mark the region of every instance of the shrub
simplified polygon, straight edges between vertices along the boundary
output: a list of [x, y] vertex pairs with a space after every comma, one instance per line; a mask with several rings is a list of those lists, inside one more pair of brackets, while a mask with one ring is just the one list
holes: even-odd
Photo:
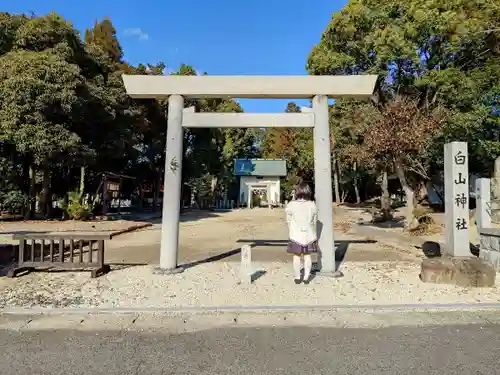
[[422, 235], [428, 235], [439, 232], [439, 228], [435, 221], [431, 215], [433, 213], [432, 209], [422, 206], [418, 206], [414, 209], [413, 213], [418, 224], [413, 228], [409, 229], [409, 234], [417, 236]]
[[371, 212], [372, 216], [372, 223], [382, 223], [390, 221], [393, 219], [393, 215], [391, 211], [392, 210], [384, 209], [376, 209]]
[[23, 211], [24, 208], [29, 204], [29, 200], [28, 196], [19, 190], [12, 190], [0, 192], [0, 211], [6, 211], [10, 214], [17, 214]]
[[68, 204], [63, 201], [60, 202], [60, 207], [65, 210], [68, 215], [70, 219], [79, 220], [86, 220], [91, 215], [92, 211], [92, 207], [87, 203], [82, 202], [82, 195], [78, 192], [73, 191], [68, 193]]

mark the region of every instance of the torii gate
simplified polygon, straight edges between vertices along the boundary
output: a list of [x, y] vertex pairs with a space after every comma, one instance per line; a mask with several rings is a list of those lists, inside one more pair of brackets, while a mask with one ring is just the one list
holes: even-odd
[[[203, 128], [224, 127], [247, 128], [283, 127], [312, 127], [314, 140], [314, 163], [315, 197], [318, 208], [320, 263], [320, 275], [336, 277], [335, 256], [332, 207], [333, 203], [328, 98], [347, 97], [365, 99], [373, 95], [377, 79], [376, 75], [331, 76], [184, 76], [122, 75], [127, 94], [136, 99], [168, 98], [168, 113], [162, 221], [161, 248], [159, 271], [168, 274], [182, 272], [182, 268], [178, 266], [179, 224], [181, 184], [181, 173], [183, 154], [183, 128]], [[304, 113], [287, 113], [271, 114], [249, 113], [194, 113], [194, 108], [184, 110], [184, 98], [261, 98], [312, 99], [312, 109]]]

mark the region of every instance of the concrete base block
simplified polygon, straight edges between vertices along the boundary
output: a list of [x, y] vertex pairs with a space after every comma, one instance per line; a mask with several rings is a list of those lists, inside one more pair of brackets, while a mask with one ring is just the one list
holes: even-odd
[[336, 278], [340, 278], [344, 276], [344, 274], [340, 271], [331, 272], [327, 272], [317, 271], [316, 273], [315, 271], [315, 276], [320, 277]]
[[451, 284], [463, 287], [491, 287], [495, 285], [496, 271], [492, 264], [482, 259], [474, 257], [454, 258], [444, 257], [442, 258], [425, 259], [422, 263], [420, 277], [423, 282], [442, 284]]
[[153, 274], [162, 275], [173, 275], [181, 273], [184, 271], [184, 268], [179, 266], [175, 268], [171, 269], [160, 268], [159, 266], [157, 267], [155, 267], [153, 271]]
[[492, 264], [496, 271], [500, 271], [500, 253], [499, 251], [483, 249], [480, 249], [479, 255], [479, 259], [480, 258]]

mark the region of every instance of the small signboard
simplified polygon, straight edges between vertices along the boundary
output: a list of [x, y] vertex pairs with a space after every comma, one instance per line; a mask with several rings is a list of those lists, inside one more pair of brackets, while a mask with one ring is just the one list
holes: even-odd
[[240, 159], [235, 161], [235, 175], [245, 176], [250, 176], [254, 170], [255, 168], [255, 164], [251, 161], [253, 160], [244, 160]]
[[236, 159], [234, 165], [234, 176], [275, 176], [281, 177], [286, 176], [286, 161], [279, 159]]

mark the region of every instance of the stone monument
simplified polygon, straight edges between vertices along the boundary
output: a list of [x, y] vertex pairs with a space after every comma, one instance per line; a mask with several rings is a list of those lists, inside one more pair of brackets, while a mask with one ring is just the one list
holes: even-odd
[[444, 175], [445, 191], [446, 241], [445, 254], [457, 257], [466, 257], [471, 256], [469, 242], [469, 184], [467, 142], [451, 142], [444, 145]]
[[422, 262], [420, 278], [425, 282], [448, 284], [453, 284], [465, 287], [482, 287], [495, 285], [496, 272], [491, 263], [476, 257], [470, 252], [469, 229], [469, 199], [470, 193], [468, 173], [468, 155], [466, 142], [451, 142], [444, 145], [445, 205], [445, 228], [446, 244], [441, 258], [426, 259]]

